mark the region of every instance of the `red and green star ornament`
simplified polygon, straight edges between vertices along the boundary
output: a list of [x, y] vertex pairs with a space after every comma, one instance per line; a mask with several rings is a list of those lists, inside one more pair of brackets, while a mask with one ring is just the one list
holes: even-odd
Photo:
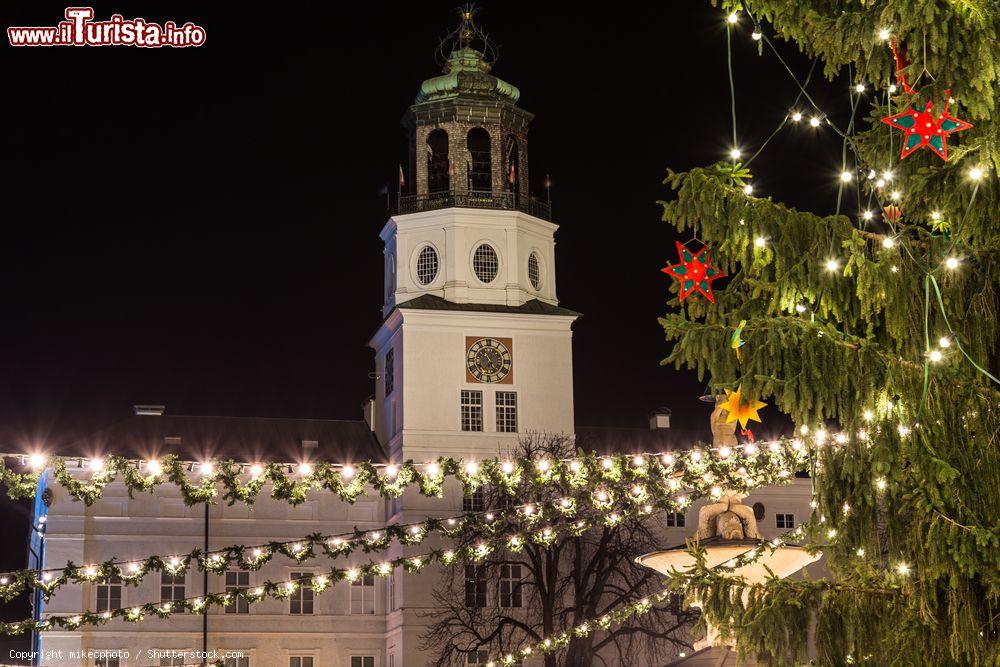
[[950, 98], [948, 99], [940, 116], [935, 117], [932, 112], [933, 102], [929, 101], [923, 110], [913, 107], [895, 115], [883, 118], [882, 122], [904, 131], [904, 137], [901, 155], [901, 160], [922, 147], [927, 147], [944, 160], [948, 159], [947, 136], [953, 133], [971, 128], [971, 123], [952, 117], [948, 110]]
[[708, 245], [694, 253], [681, 242], [675, 242], [680, 262], [666, 267], [660, 270], [678, 280], [680, 287], [679, 297], [682, 301], [693, 292], [701, 292], [710, 302], [714, 303], [714, 296], [710, 282], [726, 276], [713, 266]]

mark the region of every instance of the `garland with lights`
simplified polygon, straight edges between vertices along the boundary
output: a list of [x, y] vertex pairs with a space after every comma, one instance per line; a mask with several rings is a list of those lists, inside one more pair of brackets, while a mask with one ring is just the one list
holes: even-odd
[[[561, 523], [551, 521], [524, 531], [512, 532], [503, 527], [484, 525], [483, 530], [486, 536], [474, 544], [454, 549], [434, 549], [424, 553], [347, 567], [333, 567], [324, 573], [280, 581], [268, 580], [255, 586], [235, 588], [222, 593], [210, 593], [164, 603], [149, 603], [101, 612], [85, 611], [80, 613], [55, 615], [39, 620], [30, 619], [14, 622], [0, 622], [0, 635], [19, 635], [25, 632], [50, 630], [57, 628], [74, 630], [86, 625], [101, 625], [115, 618], [138, 624], [147, 617], [167, 618], [176, 613], [206, 614], [212, 607], [225, 607], [240, 599], [252, 604], [267, 598], [285, 600], [307, 581], [315, 593], [321, 593], [332, 584], [344, 581], [353, 582], [364, 576], [389, 577], [397, 567], [414, 574], [433, 562], [448, 567], [464, 562], [479, 562], [498, 549], [520, 554], [528, 541], [548, 549], [562, 537], [578, 537], [598, 522], [579, 519]], [[626, 518], [626, 510], [605, 512], [599, 519], [606, 525], [616, 525]], [[176, 569], [159, 561], [167, 572], [180, 571], [184, 564], [178, 562]], [[643, 505], [634, 513], [648, 513], [653, 509]]]
[[[766, 449], [718, 448], [698, 446], [690, 450], [642, 455], [602, 455], [583, 453], [569, 460], [513, 458], [492, 458], [477, 462], [443, 457], [432, 463], [379, 464], [367, 462], [352, 465], [326, 462], [249, 464], [231, 461], [196, 463], [170, 455], [161, 460], [143, 461], [114, 456], [103, 460], [0, 453], [0, 479], [12, 499], [34, 498], [41, 473], [51, 464], [54, 480], [72, 497], [90, 506], [101, 497], [106, 486], [120, 478], [129, 494], [148, 492], [168, 482], [178, 487], [186, 504], [211, 502], [220, 494], [230, 504], [241, 502], [251, 505], [266, 483], [272, 486], [270, 497], [298, 505], [306, 500], [310, 491], [325, 489], [348, 503], [368, 494], [369, 487], [384, 498], [398, 498], [406, 489], [415, 486], [423, 496], [442, 497], [445, 478], [458, 479], [466, 495], [483, 486], [492, 486], [510, 497], [524, 477], [539, 492], [553, 488], [576, 489], [594, 485], [616, 486], [647, 482], [657, 486], [676, 483], [695, 489], [706, 489], [719, 483], [734, 489], [749, 489], [767, 479], [779, 480], [800, 467], [805, 458], [800, 441], [785, 439], [772, 441]], [[71, 464], [94, 471], [89, 482], [82, 481], [69, 471]], [[31, 469], [27, 472], [15, 472], [4, 462], [12, 457]]]
[[[473, 512], [444, 518], [428, 518], [420, 521], [328, 535], [312, 534], [296, 539], [252, 545], [233, 545], [206, 551], [196, 548], [186, 554], [149, 556], [127, 560], [110, 559], [98, 564], [77, 565], [69, 561], [63, 568], [27, 569], [0, 574], [0, 597], [8, 601], [30, 588], [41, 590], [46, 601], [58, 590], [68, 584], [101, 584], [117, 577], [125, 584], [136, 585], [152, 572], [166, 572], [172, 575], [185, 573], [194, 565], [199, 571], [223, 574], [234, 564], [241, 569], [257, 571], [277, 556], [284, 556], [299, 563], [324, 555], [332, 559], [347, 556], [359, 548], [366, 553], [385, 551], [395, 542], [405, 546], [419, 545], [433, 533], [449, 539], [472, 535], [495, 535], [501, 532], [512, 532], [515, 537], [551, 520], [578, 518], [574, 525], [576, 530], [587, 530], [600, 522], [611, 527], [634, 515], [648, 515], [656, 511], [678, 511], [702, 495], [674, 497], [625, 494], [615, 504], [607, 500], [602, 501], [584, 489], [576, 495], [549, 501], [530, 502], [494, 511]], [[585, 516], [580, 511], [588, 509], [596, 510]]]
[[[791, 129], [806, 118], [814, 131], [832, 131], [842, 140], [835, 164], [836, 211], [823, 217], [756, 196], [734, 134], [731, 162], [666, 176], [674, 195], [663, 203], [663, 219], [713, 249], [714, 265], [730, 279], [711, 304], [687, 298], [660, 320], [673, 349], [664, 362], [710, 375], [715, 392], [743, 386], [748, 395], [769, 401], [800, 425], [815, 425], [808, 446], [813, 453], [814, 514], [809, 546], [823, 542], [831, 577], [817, 581], [772, 580], [753, 585], [701, 567], [673, 582], [699, 598], [706, 616], [747, 655], [769, 664], [792, 663], [807, 655], [811, 641], [821, 664], [995, 664], [1000, 662], [1000, 526], [995, 517], [1000, 501], [999, 391], [1000, 228], [997, 224], [1000, 109], [1000, 7], [984, 0], [924, 3], [919, 13], [902, 0], [852, 8], [814, 1], [724, 0], [728, 35], [738, 36], [749, 18], [753, 39], [787, 70], [800, 95], [779, 128]], [[902, 145], [898, 130], [880, 122], [928, 99], [946, 100], [968, 124], [937, 156], [925, 150], [900, 159], [916, 142]], [[833, 79], [847, 72], [850, 116], [842, 129], [818, 105], [771, 40], [776, 37], [796, 42]], [[844, 431], [831, 436], [822, 424], [826, 419], [839, 421]], [[870, 102], [867, 127], [858, 127], [865, 102]]]

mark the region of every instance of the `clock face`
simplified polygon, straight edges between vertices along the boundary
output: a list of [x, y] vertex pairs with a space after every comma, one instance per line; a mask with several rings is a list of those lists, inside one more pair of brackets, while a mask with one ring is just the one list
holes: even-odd
[[485, 383], [509, 383], [513, 380], [511, 376], [512, 364], [511, 343], [510, 339], [485, 338], [469, 338], [467, 342], [467, 379]]

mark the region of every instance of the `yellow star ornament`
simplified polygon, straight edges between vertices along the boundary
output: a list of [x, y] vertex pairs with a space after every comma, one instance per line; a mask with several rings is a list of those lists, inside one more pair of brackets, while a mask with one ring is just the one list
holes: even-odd
[[768, 405], [766, 403], [752, 399], [748, 400], [741, 395], [742, 389], [741, 384], [736, 391], [726, 390], [727, 401], [719, 406], [728, 412], [726, 423], [738, 421], [743, 429], [747, 427], [747, 422], [751, 420], [761, 422], [761, 420], [758, 414], [758, 410]]

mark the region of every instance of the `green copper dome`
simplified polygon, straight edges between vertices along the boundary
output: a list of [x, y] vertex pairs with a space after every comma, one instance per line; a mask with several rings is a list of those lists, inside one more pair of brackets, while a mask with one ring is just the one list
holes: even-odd
[[444, 67], [444, 74], [429, 79], [423, 82], [415, 99], [416, 104], [427, 102], [465, 97], [490, 98], [513, 103], [518, 100], [520, 93], [516, 87], [489, 73], [491, 66], [484, 58], [483, 54], [472, 48], [465, 46], [452, 51]]

